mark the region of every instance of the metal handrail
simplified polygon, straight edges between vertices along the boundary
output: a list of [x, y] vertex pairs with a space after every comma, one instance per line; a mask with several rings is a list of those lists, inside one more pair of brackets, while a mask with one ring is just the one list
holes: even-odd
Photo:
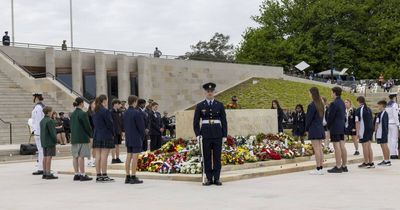
[[10, 140], [9, 141], [11, 145], [13, 141], [12, 132], [12, 123], [7, 121], [4, 121], [4, 120], [0, 118], [0, 121], [4, 124], [8, 124], [9, 126], [9, 132]]
[[58, 82], [66, 88], [73, 94], [77, 96], [82, 98], [86, 103], [89, 103], [89, 100], [82, 95], [76, 91], [69, 85], [63, 81], [59, 79], [54, 75], [48, 72], [42, 73], [34, 73], [32, 72], [24, 66], [19, 64], [17, 61], [12, 58], [6, 53], [2, 50], [0, 48], [0, 53], [1, 53], [14, 63], [13, 64], [17, 66], [23, 70], [27, 73], [28, 73], [29, 77], [38, 78], [47, 77], [49, 76], [54, 80]]

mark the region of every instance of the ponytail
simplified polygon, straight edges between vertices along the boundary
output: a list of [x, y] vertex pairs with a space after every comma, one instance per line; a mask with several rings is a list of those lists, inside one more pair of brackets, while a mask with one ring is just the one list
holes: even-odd
[[107, 101], [107, 96], [105, 95], [101, 95], [97, 97], [96, 96], [95, 102], [96, 106], [95, 107], [94, 112], [98, 112], [103, 106], [102, 104], [106, 99]]
[[76, 107], [83, 103], [84, 103], [84, 101], [81, 97], [77, 97], [73, 103], [73, 106]]

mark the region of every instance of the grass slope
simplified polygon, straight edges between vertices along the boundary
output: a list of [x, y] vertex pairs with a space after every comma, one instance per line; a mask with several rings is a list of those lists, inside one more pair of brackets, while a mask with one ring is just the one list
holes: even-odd
[[[277, 99], [283, 109], [293, 110], [297, 104], [302, 104], [306, 109], [311, 100], [309, 94], [309, 89], [314, 86], [319, 88], [321, 96], [327, 97], [328, 101], [332, 101], [331, 90], [329, 87], [288, 81], [284, 80], [272, 79], [255, 78], [249, 80], [223, 92], [215, 97], [225, 104], [229, 103], [232, 96], [235, 95], [239, 97], [239, 103], [242, 107], [242, 109], [258, 109], [256, 108], [269, 109], [271, 106], [271, 100]], [[352, 100], [354, 106], [357, 98], [348, 92], [344, 93], [343, 94], [342, 98]], [[257, 80], [258, 84], [253, 84], [253, 80]]]

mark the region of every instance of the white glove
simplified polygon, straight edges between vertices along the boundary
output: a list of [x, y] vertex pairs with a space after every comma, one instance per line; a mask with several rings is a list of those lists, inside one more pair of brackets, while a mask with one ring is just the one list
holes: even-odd
[[223, 143], [224, 143], [228, 140], [227, 139], [226, 137], [223, 137], [222, 141], [223, 139]]

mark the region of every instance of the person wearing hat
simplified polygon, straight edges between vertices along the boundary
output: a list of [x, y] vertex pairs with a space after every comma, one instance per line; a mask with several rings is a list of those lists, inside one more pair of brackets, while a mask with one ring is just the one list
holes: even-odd
[[226, 141], [227, 133], [227, 122], [224, 104], [214, 99], [216, 84], [212, 83], [207, 83], [202, 86], [204, 87], [206, 99], [195, 106], [193, 125], [195, 134], [198, 140], [202, 137], [203, 154], [204, 168], [207, 180], [203, 185], [208, 186], [214, 184], [219, 186], [223, 184], [220, 182], [221, 160], [221, 154], [223, 141]]
[[4, 46], [10, 46], [10, 37], [8, 35], [8, 31], [5, 31], [5, 34], [2, 38], [3, 47]]
[[241, 109], [241, 107], [238, 103], [238, 97], [236, 96], [232, 96], [231, 100], [231, 104], [230, 102], [226, 107], [228, 109]]
[[32, 123], [32, 133], [34, 137], [35, 143], [37, 147], [38, 151], [37, 171], [36, 171], [31, 174], [36, 175], [43, 175], [43, 149], [41, 145], [40, 130], [40, 123], [41, 121], [44, 117], [43, 109], [45, 106], [43, 103], [43, 97], [41, 93], [33, 93], [33, 103], [35, 104], [31, 115]]
[[388, 141], [390, 152], [390, 158], [393, 159], [398, 159], [398, 142], [399, 122], [399, 115], [398, 117], [399, 112], [399, 108], [397, 102], [396, 103], [397, 97], [397, 93], [389, 93], [389, 99], [390, 99], [385, 109], [389, 117], [389, 124]]

